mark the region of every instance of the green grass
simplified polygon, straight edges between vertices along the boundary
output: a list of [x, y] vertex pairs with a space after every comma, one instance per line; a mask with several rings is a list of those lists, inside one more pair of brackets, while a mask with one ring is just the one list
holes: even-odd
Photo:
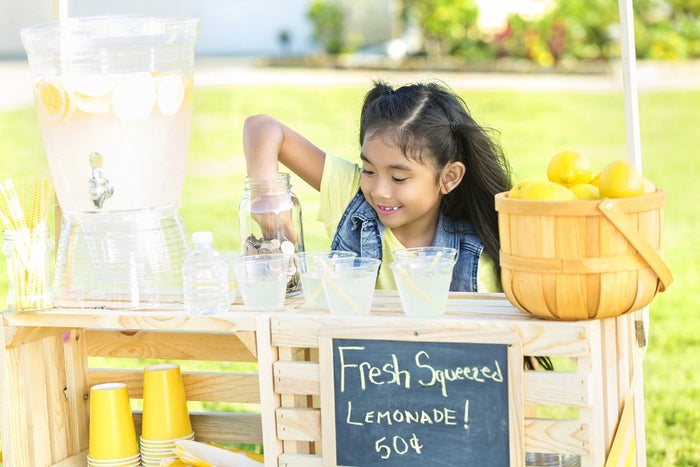
[[[700, 466], [700, 373], [696, 370], [700, 347], [700, 327], [697, 323], [700, 298], [696, 292], [700, 281], [700, 239], [700, 218], [695, 204], [700, 197], [700, 159], [695, 152], [700, 142], [697, 133], [697, 110], [700, 106], [700, 91], [647, 92], [639, 95], [644, 174], [666, 191], [664, 255], [676, 278], [669, 290], [657, 296], [651, 306], [651, 327], [644, 369], [648, 466]], [[357, 87], [319, 88], [265, 87], [196, 90], [188, 171], [181, 211], [188, 231], [207, 229], [214, 231], [216, 247], [238, 248], [237, 204], [243, 193], [242, 178], [245, 172], [242, 153], [241, 130], [245, 116], [255, 113], [271, 113], [288, 123], [329, 152], [354, 159], [358, 154], [357, 129], [360, 101], [366, 89]], [[625, 126], [622, 93], [465, 91], [461, 92], [478, 121], [500, 131], [500, 139], [513, 166], [516, 180], [544, 176], [548, 160], [556, 151], [575, 147], [589, 155], [598, 170], [609, 160], [626, 157]], [[17, 179], [44, 174], [46, 169], [38, 126], [33, 108], [0, 113], [0, 177]], [[328, 240], [315, 218], [318, 205], [316, 193], [295, 179], [293, 188], [302, 201], [307, 249], [325, 246]], [[0, 291], [6, 290], [5, 268], [0, 262]]]

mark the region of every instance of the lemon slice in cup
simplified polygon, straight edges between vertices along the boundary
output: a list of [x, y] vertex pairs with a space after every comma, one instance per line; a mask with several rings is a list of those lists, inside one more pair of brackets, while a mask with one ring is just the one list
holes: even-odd
[[37, 82], [35, 86], [36, 101], [39, 107], [47, 117], [53, 120], [59, 120], [65, 117], [69, 112], [71, 103], [70, 94], [64, 85], [57, 80], [50, 78], [44, 78]]
[[114, 113], [123, 120], [131, 121], [144, 119], [150, 114], [154, 107], [156, 100], [156, 84], [155, 80], [150, 73], [137, 73], [126, 76], [116, 84], [112, 92], [111, 103]]

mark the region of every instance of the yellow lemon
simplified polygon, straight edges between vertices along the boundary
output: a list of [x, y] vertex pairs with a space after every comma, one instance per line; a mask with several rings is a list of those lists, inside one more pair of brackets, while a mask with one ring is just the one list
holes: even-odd
[[521, 199], [528, 200], [562, 201], [571, 201], [577, 199], [575, 194], [570, 189], [560, 184], [549, 181], [536, 181], [528, 185], [522, 192]]
[[70, 99], [69, 94], [65, 87], [58, 81], [47, 78], [39, 81], [35, 87], [36, 98], [39, 108], [41, 108], [45, 115], [54, 120], [58, 120], [64, 117], [68, 112], [70, 108]]
[[638, 196], [644, 194], [644, 179], [639, 172], [635, 165], [625, 160], [616, 160], [608, 164], [601, 172], [599, 182], [600, 197], [605, 198], [620, 198]]
[[599, 187], [599, 185], [600, 173], [599, 173], [591, 179], [588, 183], [597, 187]]
[[583, 183], [584, 184], [577, 184], [570, 187], [569, 188], [579, 200], [584, 200], [599, 199], [600, 197], [599, 188], [595, 185]]
[[580, 152], [572, 150], [566, 150], [555, 155], [550, 161], [547, 170], [547, 177], [550, 181], [561, 184], [568, 187], [576, 184], [587, 183], [591, 180], [592, 173], [591, 162], [585, 155]]
[[518, 183], [514, 186], [511, 189], [508, 193], [507, 197], [517, 199], [521, 198], [523, 192], [525, 188], [535, 182], [530, 180], [531, 181], [523, 181]]

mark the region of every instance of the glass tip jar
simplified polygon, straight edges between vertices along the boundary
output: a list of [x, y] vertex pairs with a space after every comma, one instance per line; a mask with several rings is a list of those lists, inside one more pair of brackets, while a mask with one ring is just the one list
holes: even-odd
[[[301, 202], [291, 190], [290, 173], [280, 173], [274, 178], [254, 178], [246, 177], [244, 187], [244, 195], [239, 204], [239, 218], [241, 249], [244, 255], [282, 253], [289, 255], [290, 262], [293, 266], [293, 254], [304, 251], [304, 243]], [[298, 273], [295, 268], [291, 268], [287, 285], [287, 297], [295, 296], [301, 292], [301, 282]]]

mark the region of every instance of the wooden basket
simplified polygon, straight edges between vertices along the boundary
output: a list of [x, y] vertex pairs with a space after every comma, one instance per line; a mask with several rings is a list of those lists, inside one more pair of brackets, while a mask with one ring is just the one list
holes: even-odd
[[571, 201], [535, 201], [508, 198], [506, 193], [496, 194], [495, 204], [499, 219], [501, 278], [505, 294], [515, 307], [542, 318], [569, 320], [592, 319], [612, 317], [643, 308], [651, 302], [657, 292], [665, 290], [673, 280], [671, 272], [661, 257], [664, 190], [657, 189], [655, 193], [629, 198]]

